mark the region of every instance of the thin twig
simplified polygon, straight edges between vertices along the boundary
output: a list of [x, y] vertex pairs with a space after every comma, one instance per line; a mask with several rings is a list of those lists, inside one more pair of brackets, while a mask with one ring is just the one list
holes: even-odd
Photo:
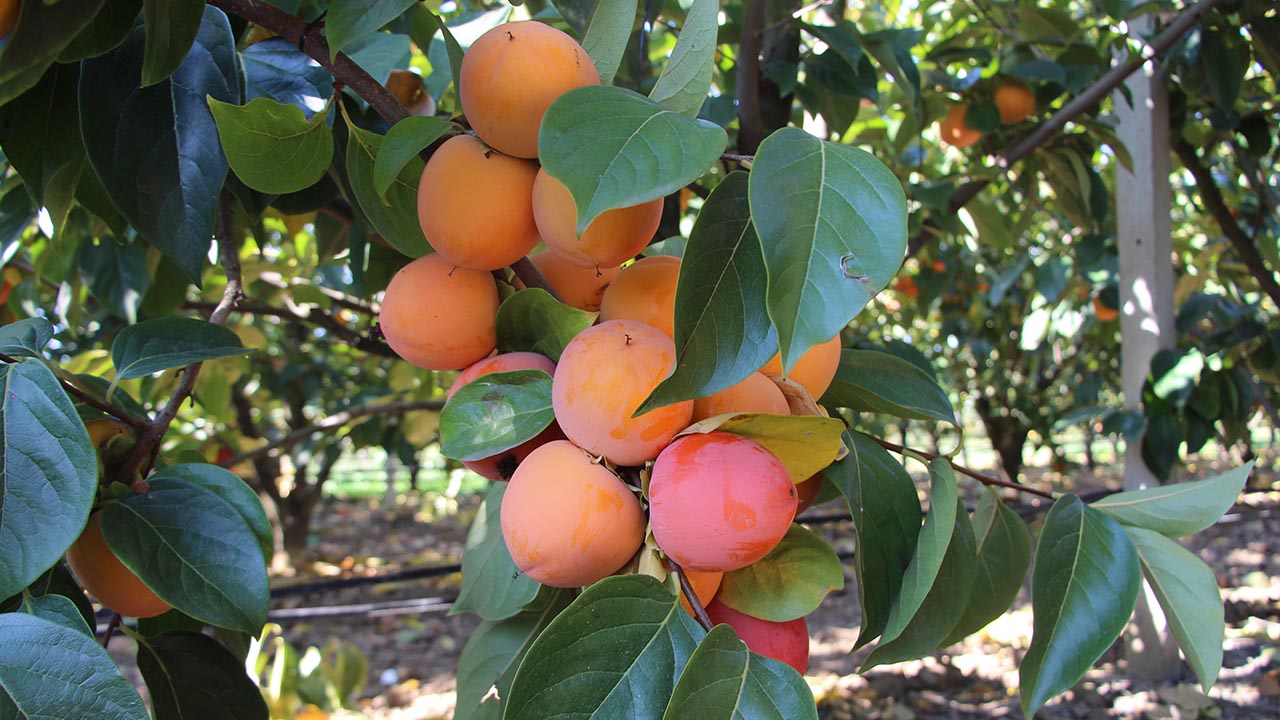
[[103, 649], [107, 648], [115, 632], [120, 627], [122, 620], [121, 613], [115, 612], [110, 619], [106, 628], [102, 642]]
[[1034, 495], [1050, 500], [1056, 499], [1052, 493], [1002, 479], [972, 470], [955, 462], [950, 458], [940, 454], [906, 447], [873, 436], [869, 436], [882, 447], [896, 453], [917, 455], [930, 461], [940, 458], [946, 459], [955, 471], [974, 479], [988, 486], [993, 486], [1011, 489], [1021, 492]]
[[714, 626], [700, 600], [697, 596], [687, 576], [681, 567], [668, 557], [667, 561], [672, 571], [677, 577], [684, 595], [695, 617], [705, 630], [710, 631]]
[[[147, 426], [147, 422], [128, 413], [85, 392], [59, 376], [58, 381], [65, 391], [83, 403], [110, 415], [125, 424], [138, 430], [144, 430]], [[16, 364], [21, 361], [17, 358], [0, 352], [0, 361], [10, 364]]]
[[729, 153], [721, 153], [720, 159], [726, 162], [732, 162], [740, 164], [749, 164], [754, 162], [755, 156], [753, 155]]

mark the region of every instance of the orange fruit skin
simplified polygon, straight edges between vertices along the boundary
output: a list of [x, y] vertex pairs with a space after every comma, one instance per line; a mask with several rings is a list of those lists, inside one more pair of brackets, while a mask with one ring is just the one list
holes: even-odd
[[790, 415], [790, 410], [785, 397], [775, 383], [765, 375], [756, 371], [737, 384], [706, 397], [694, 400], [693, 422], [728, 413], [768, 413]]
[[591, 584], [615, 572], [627, 563], [644, 542], [645, 516], [637, 496], [619, 478], [572, 443], [562, 440], [548, 443], [534, 450], [520, 465], [511, 479], [500, 509], [500, 522], [505, 543], [518, 568], [527, 575], [541, 583], [555, 587], [577, 587]]
[[1035, 98], [1028, 88], [1018, 83], [1007, 82], [1001, 84], [997, 89], [994, 95], [994, 101], [998, 109], [1002, 124], [1015, 124], [1021, 122], [1031, 116], [1035, 109]]
[[441, 255], [431, 254], [414, 260], [396, 273], [385, 291], [379, 320], [382, 332], [389, 346], [403, 359], [420, 367], [435, 370], [454, 370], [461, 369], [489, 355], [496, 347], [496, 316], [499, 300], [495, 282], [489, 273], [455, 267]]
[[796, 487], [782, 463], [764, 448], [748, 438], [721, 432], [681, 436], [660, 453], [653, 467], [649, 486], [651, 528], [656, 542], [666, 555], [683, 567], [698, 571], [732, 571], [756, 562], [776, 547], [791, 525], [797, 509]]
[[1118, 319], [1119, 313], [1117, 309], [1109, 307], [1103, 303], [1100, 297], [1095, 296], [1093, 300], [1093, 304], [1096, 316], [1102, 322], [1110, 322]]
[[488, 31], [475, 41], [465, 53], [460, 69], [460, 102], [468, 122], [486, 144], [514, 157], [533, 158], [538, 156], [538, 135], [542, 118], [550, 104], [562, 94], [574, 88], [600, 84], [599, 76], [591, 59], [582, 47], [566, 34], [539, 21], [509, 22]]
[[[464, 466], [491, 481], [507, 481], [519, 465], [535, 448], [552, 441], [565, 439], [558, 425], [554, 422], [535, 437], [516, 447], [479, 460], [461, 461]], [[452, 397], [456, 391], [468, 383], [490, 373], [532, 369], [543, 370], [550, 375], [554, 373], [555, 363], [540, 354], [529, 352], [512, 352], [485, 358], [467, 367], [454, 381], [447, 393], [447, 399]]]
[[577, 209], [571, 194], [565, 185], [542, 169], [535, 180], [533, 192], [533, 209], [536, 222], [543, 241], [548, 248], [570, 262], [588, 268], [609, 268], [616, 267], [634, 257], [649, 244], [657, 230], [661, 220], [664, 198], [634, 206], [607, 211], [594, 219], [580, 237], [577, 231]]
[[112, 553], [102, 536], [100, 513], [94, 513], [90, 517], [84, 531], [67, 552], [67, 560], [74, 574], [86, 590], [101, 603], [121, 615], [138, 618], [154, 617], [172, 609], [149, 588]]
[[0, 0], [0, 39], [6, 38], [14, 28], [19, 20], [21, 0]]
[[809, 659], [809, 640], [806, 620], [802, 618], [782, 623], [767, 621], [734, 610], [714, 600], [707, 608], [708, 616], [715, 625], [726, 624], [733, 628], [738, 636], [751, 651], [787, 664], [803, 675], [807, 670]]
[[952, 106], [945, 118], [939, 124], [940, 137], [943, 141], [958, 148], [965, 148], [977, 143], [983, 134], [966, 126], [964, 120], [967, 113], [967, 106], [957, 104]]
[[[712, 602], [723, 578], [724, 572], [704, 572], [692, 570], [683, 570], [697, 598], [704, 609]], [[694, 617], [693, 608], [681, 590], [679, 596], [683, 608], [690, 616]]]
[[641, 259], [625, 267], [605, 292], [600, 308], [600, 320], [630, 319], [645, 323], [661, 331], [669, 338], [674, 338], [674, 315], [676, 288], [681, 264], [680, 258], [669, 256], [653, 256]]
[[[831, 339], [813, 347], [798, 358], [788, 377], [806, 388], [815, 400], [820, 399], [832, 382], [840, 362], [841, 340], [838, 334]], [[780, 354], [773, 357], [760, 371], [763, 375], [782, 376], [782, 371]]]
[[813, 505], [823, 486], [824, 480], [823, 474], [819, 473], [801, 482], [796, 485], [798, 500], [797, 514], [803, 512]]
[[561, 356], [553, 379], [552, 398], [554, 413], [561, 428], [570, 441], [596, 455], [603, 455], [616, 464], [634, 466], [655, 458], [677, 433], [689, 425], [694, 402], [686, 401], [651, 410], [636, 418], [630, 417], [657, 385], [671, 373], [675, 364], [675, 348], [672, 340], [648, 325], [631, 320], [613, 320], [585, 329], [570, 341]]
[[530, 256], [530, 260], [564, 303], [578, 309], [590, 312], [598, 312], [607, 289], [621, 272], [621, 267], [605, 268], [587, 268], [571, 262], [555, 252], [544, 250]]
[[533, 249], [539, 240], [531, 199], [534, 179], [538, 172], [536, 164], [489, 150], [474, 136], [458, 135], [443, 143], [430, 158], [423, 171], [418, 190], [418, 217], [425, 237], [436, 251], [456, 266], [476, 270], [494, 270], [511, 264]]

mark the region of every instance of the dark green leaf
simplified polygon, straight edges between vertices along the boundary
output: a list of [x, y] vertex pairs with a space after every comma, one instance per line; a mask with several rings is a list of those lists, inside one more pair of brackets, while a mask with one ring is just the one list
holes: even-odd
[[233, 507], [253, 534], [262, 552], [264, 562], [271, 562], [274, 552], [274, 540], [269, 519], [255, 491], [243, 479], [226, 469], [213, 464], [194, 463], [169, 466], [156, 473], [152, 479], [170, 478], [200, 487], [213, 493]]
[[121, 243], [108, 236], [95, 242], [91, 237], [81, 243], [77, 256], [78, 267], [92, 294], [108, 309], [131, 324], [136, 322], [139, 307], [151, 285], [151, 271], [148, 265], [147, 250], [141, 243]]
[[512, 617], [533, 600], [540, 587], [538, 583], [518, 570], [505, 545], [500, 524], [500, 508], [507, 484], [499, 482], [491, 484], [485, 499], [479, 509], [468, 533], [462, 564], [462, 587], [450, 613], [472, 612], [487, 620], [496, 621]]
[[411, 44], [408, 36], [383, 32], [375, 32], [351, 44], [345, 52], [352, 60], [380, 83], [386, 83], [392, 70], [408, 66], [411, 58]]
[[579, 36], [583, 35], [587, 28], [592, 12], [597, 4], [597, 0], [550, 0], [550, 3], [560, 15]]
[[83, 589], [71, 574], [64, 563], [57, 562], [33, 583], [23, 590], [22, 594], [13, 596], [0, 602], [0, 613], [10, 612], [21, 609], [28, 599], [38, 599], [57, 597], [70, 601], [77, 613], [79, 620], [77, 626], [92, 635], [96, 621], [94, 609]]
[[415, 258], [429, 253], [431, 249], [422, 232], [417, 213], [417, 186], [425, 164], [417, 157], [409, 158], [385, 193], [381, 196], [374, 186], [374, 167], [384, 137], [359, 128], [348, 122], [350, 134], [346, 151], [346, 165], [349, 181], [360, 207], [376, 231], [396, 249], [408, 257]]
[[675, 687], [662, 720], [734, 720], [740, 718], [785, 718], [789, 720], [818, 719], [817, 709], [811, 692], [801, 676], [790, 666], [751, 652], [728, 625], [718, 625], [705, 636], [690, 658], [688, 666]]
[[252, 45], [244, 50], [241, 55], [246, 81], [245, 100], [250, 101], [262, 97], [297, 106], [303, 110], [305, 116], [309, 119], [323, 108], [333, 91], [332, 78], [316, 61], [298, 50], [297, 46], [281, 38], [271, 38]]
[[266, 98], [258, 98], [243, 106], [224, 103], [211, 98], [208, 103], [216, 123], [221, 144], [233, 171], [249, 187], [268, 194], [284, 194], [300, 191], [318, 182], [328, 169], [333, 157], [333, 135], [326, 124], [327, 110], [317, 113], [308, 121], [300, 107]]
[[220, 10], [207, 5], [193, 50], [169, 79], [145, 88], [139, 88], [143, 59], [143, 28], [137, 26], [119, 49], [82, 63], [79, 99], [81, 125], [88, 158], [114, 205], [143, 238], [173, 259], [191, 281], [199, 284], [213, 233], [215, 210], [228, 164], [218, 143], [210, 142], [217, 130], [205, 98], [240, 103], [240, 72], [229, 22]]
[[600, 77], [600, 82], [604, 85], [611, 85], [628, 45], [634, 27], [636, 23], [637, 3], [633, 0], [623, 0], [610, 2], [596, 2], [581, 45], [592, 60]]
[[37, 85], [0, 109], [0, 146], [13, 166], [22, 176], [33, 197], [48, 211], [50, 221], [57, 234], [61, 231], [73, 201], [85, 163], [85, 151], [81, 140], [77, 106], [78, 66], [55, 65], [44, 76]]
[[890, 75], [906, 101], [898, 105], [913, 122], [920, 95], [920, 76], [911, 52], [912, 47], [919, 41], [922, 31], [915, 29], [896, 29], [892, 28], [872, 33], [860, 34], [858, 39], [866, 53], [875, 59], [880, 66], [883, 73]]
[[145, 52], [140, 84], [145, 87], [161, 81], [171, 76], [183, 62], [194, 43], [201, 26], [205, 3], [201, 0], [144, 0]]
[[717, 600], [730, 608], [757, 618], [774, 622], [786, 622], [803, 617], [814, 611], [830, 592], [844, 588], [844, 572], [839, 558], [825, 539], [797, 524], [793, 524], [779, 544], [762, 559], [744, 568], [725, 574], [716, 595]]
[[1235, 502], [1246, 482], [1254, 463], [1250, 462], [1211, 478], [1115, 494], [1092, 503], [1091, 507], [1105, 512], [1127, 525], [1156, 531], [1168, 536], [1177, 537], [1195, 534], [1213, 525]]
[[710, 90], [719, 26], [718, 18], [721, 4], [716, 0], [693, 0], [669, 60], [650, 94], [650, 98], [688, 117], [697, 117]]
[[46, 619], [82, 633], [91, 638], [96, 638], [95, 629], [90, 626], [80, 611], [70, 598], [56, 594], [46, 594], [34, 597], [24, 603], [23, 610], [29, 614]]
[[500, 352], [530, 351], [539, 353], [557, 362], [565, 347], [571, 339], [594, 322], [595, 315], [560, 303], [544, 290], [534, 288], [521, 290], [504, 300], [499, 309], [496, 320], [498, 345]]
[[902, 263], [906, 245], [906, 196], [897, 178], [872, 155], [852, 147], [825, 142], [796, 128], [785, 128], [773, 134], [760, 145], [750, 177], [750, 201], [753, 221], [762, 244], [768, 275], [767, 305], [779, 338], [784, 374], [791, 370], [799, 356], [813, 346], [831, 339], [888, 283]]
[[668, 589], [648, 575], [609, 576], [588, 588], [538, 636], [522, 662], [506, 699], [505, 720], [541, 720], [555, 716], [659, 718], [691, 654], [704, 634]]
[[10, 34], [5, 45], [0, 50], [0, 106], [5, 105], [38, 83], [47, 70], [82, 29], [92, 22], [105, 0], [63, 0], [53, 4], [29, 0], [23, 4], [19, 25]]
[[82, 30], [78, 34], [59, 55], [59, 62], [68, 63], [101, 55], [118, 46], [128, 35], [142, 7], [142, 0], [107, 0], [90, 24]]
[[846, 349], [841, 352], [841, 359], [834, 380], [822, 399], [827, 404], [859, 411], [885, 414], [910, 419], [936, 420], [956, 424], [955, 412], [946, 393], [931, 376], [909, 361], [879, 351]]
[[845, 433], [844, 440], [851, 453], [822, 473], [845, 497], [850, 509], [856, 538], [855, 571], [862, 612], [862, 623], [855, 649], [873, 640], [882, 633], [888, 621], [890, 610], [900, 593], [905, 575], [915, 553], [921, 529], [921, 509], [914, 485], [905, 468], [871, 438], [860, 433]]
[[1218, 107], [1226, 111], [1231, 111], [1239, 97], [1248, 61], [1248, 52], [1240, 47], [1242, 43], [1238, 29], [1232, 28], [1225, 30], [1202, 28], [1200, 34], [1199, 61], [1211, 96]]
[[551, 400], [551, 376], [541, 370], [520, 370], [510, 372], [490, 373], [463, 386], [449, 399], [440, 415], [441, 452], [447, 457], [458, 460], [478, 460], [513, 448], [535, 437], [555, 420]]
[[580, 233], [600, 214], [611, 209], [633, 206], [666, 196], [700, 177], [719, 156], [728, 142], [724, 129], [709, 122], [687, 118], [631, 91], [617, 87], [593, 86], [574, 89], [558, 98], [545, 112], [539, 136], [539, 156], [545, 170], [568, 188], [578, 209], [578, 229]]
[[0, 597], [10, 597], [25, 588], [58, 561], [83, 530], [96, 492], [98, 471], [97, 457], [75, 408], [51, 371], [39, 360], [25, 360], [13, 365], [0, 365], [0, 493]]
[[21, 613], [0, 614], [0, 635], [5, 641], [0, 654], [0, 709], [7, 709], [6, 718], [93, 718], [97, 720], [149, 720], [147, 710], [137, 692], [121, 675], [113, 660], [94, 638], [65, 626], [45, 619]]
[[267, 720], [269, 713], [261, 692], [245, 671], [244, 663], [211, 637], [200, 633], [179, 631], [148, 637], [139, 641], [138, 668], [145, 680], [155, 711], [155, 720]]
[[751, 225], [747, 195], [747, 173], [737, 172], [729, 174], [711, 193], [694, 223], [682, 262], [675, 304], [675, 338], [678, 362], [673, 373], [658, 386], [637, 412], [692, 398], [703, 397], [732, 386], [760, 368], [776, 353], [776, 338], [764, 304], [766, 277], [759, 242]]
[[54, 335], [53, 325], [45, 318], [24, 318], [0, 327], [0, 352], [13, 357], [22, 357], [41, 358], [43, 350]]
[[378, 151], [372, 173], [374, 188], [379, 196], [385, 198], [386, 194], [407, 163], [445, 134], [458, 129], [455, 124], [439, 118], [427, 116], [412, 116], [395, 123], [383, 139]]
[[188, 318], [160, 318], [142, 322], [121, 330], [112, 344], [111, 354], [117, 373], [117, 381], [147, 376], [157, 372], [217, 358], [243, 354], [247, 352], [237, 335], [229, 329], [200, 320]]
[[1024, 714], [1029, 718], [1051, 698], [1073, 686], [1113, 642], [1129, 620], [1142, 582], [1138, 554], [1121, 526], [1106, 514], [1088, 507], [1072, 494], [1057, 499], [1045, 520], [1032, 569], [1032, 607], [1034, 618], [1032, 642], [1020, 666], [1021, 703]]
[[1204, 562], [1176, 542], [1154, 531], [1126, 526], [1125, 532], [1136, 547], [1143, 572], [1168, 620], [1174, 636], [1206, 693], [1213, 686], [1222, 665], [1224, 636], [1224, 606], [1214, 573]]
[[[332, 0], [329, 4], [329, 13], [325, 24], [331, 59], [354, 42], [373, 34], [389, 22], [397, 18], [414, 4], [414, 0]], [[380, 81], [386, 78], [376, 78]]]
[[940, 644], [944, 647], [954, 643], [983, 628], [1010, 608], [1023, 584], [1031, 561], [1032, 539], [1029, 530], [1018, 514], [1005, 505], [993, 490], [982, 494], [973, 522], [978, 544], [974, 583], [967, 608], [949, 637]]

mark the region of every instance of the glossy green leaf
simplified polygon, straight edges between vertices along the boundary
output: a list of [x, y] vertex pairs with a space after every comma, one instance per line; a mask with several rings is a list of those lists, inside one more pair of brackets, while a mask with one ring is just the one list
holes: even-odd
[[48, 69], [82, 29], [91, 23], [105, 0], [62, 0], [56, 3], [24, 2], [19, 24], [8, 37], [4, 46], [0, 50], [0, 106], [5, 105], [38, 83]]
[[636, 23], [637, 7], [635, 0], [600, 0], [595, 5], [581, 45], [588, 54], [596, 68], [602, 84], [607, 86], [613, 84], [614, 77], [621, 62]]
[[557, 362], [569, 341], [581, 331], [591, 326], [595, 319], [595, 315], [560, 303], [544, 290], [533, 288], [518, 291], [504, 300], [499, 308], [496, 320], [498, 347], [500, 352], [530, 351], [541, 354]]
[[688, 117], [697, 117], [710, 90], [719, 26], [720, 5], [718, 0], [693, 0], [668, 62], [650, 94], [650, 98]]
[[375, 190], [380, 197], [384, 197], [407, 163], [445, 134], [458, 130], [458, 126], [443, 119], [429, 116], [412, 116], [401, 120], [392, 126], [380, 144], [373, 170], [373, 181]]
[[308, 119], [325, 107], [327, 100], [333, 93], [332, 76], [316, 61], [300, 51], [297, 46], [281, 38], [269, 38], [245, 48], [240, 54], [246, 80], [245, 99], [250, 102], [258, 98], [267, 98], [299, 107]]
[[795, 483], [803, 482], [827, 467], [840, 454], [843, 423], [838, 419], [819, 416], [739, 413], [707, 419], [691, 426], [681, 433], [727, 432], [748, 438], [764, 447], [782, 463]]
[[774, 622], [786, 622], [803, 617], [814, 611], [831, 591], [844, 589], [844, 572], [839, 558], [825, 539], [797, 524], [793, 524], [778, 545], [763, 558], [744, 568], [725, 574], [716, 595], [717, 600], [730, 608], [757, 618]]
[[62, 230], [87, 162], [83, 143], [80, 137], [78, 110], [76, 104], [80, 74], [78, 65], [55, 65], [47, 72], [37, 85], [0, 108], [0, 146], [13, 167], [18, 171], [35, 200], [47, 211], [56, 236]]
[[255, 533], [238, 509], [211, 490], [175, 476], [151, 478], [149, 492], [106, 504], [102, 511], [101, 526], [105, 543], [120, 560], [165, 602], [188, 615], [212, 624], [257, 635], [265, 623], [269, 599], [265, 562]]
[[478, 460], [515, 447], [535, 437], [555, 420], [551, 397], [552, 377], [542, 370], [519, 370], [510, 372], [490, 373], [463, 386], [449, 399], [440, 415], [441, 452], [447, 457], [459, 460]]
[[91, 237], [81, 243], [77, 256], [78, 268], [90, 291], [106, 308], [129, 323], [136, 323], [139, 308], [152, 283], [151, 270], [148, 263], [146, 246], [139, 242], [121, 243], [110, 237], [105, 237], [95, 242]]
[[421, 229], [417, 213], [417, 186], [425, 164], [416, 157], [408, 159], [385, 192], [380, 195], [374, 184], [374, 168], [384, 138], [348, 122], [349, 136], [345, 155], [348, 180], [362, 211], [379, 234], [397, 250], [408, 257], [415, 258], [430, 253], [431, 249]]
[[701, 176], [722, 153], [728, 141], [723, 129], [709, 122], [685, 117], [627, 89], [603, 86], [577, 88], [561, 96], [546, 110], [539, 135], [539, 156], [545, 170], [568, 188], [578, 209], [578, 229], [580, 233], [600, 214], [608, 210], [641, 204], [668, 195]]
[[906, 198], [899, 180], [875, 157], [857, 148], [825, 142], [796, 128], [785, 128], [770, 135], [759, 148], [751, 174], [749, 192], [752, 217], [764, 251], [768, 277], [767, 303], [770, 316], [777, 330], [784, 372], [789, 372], [800, 355], [813, 346], [831, 339], [890, 281], [902, 263], [906, 246]]
[[[20, 611], [33, 600], [42, 600], [46, 598], [60, 598], [70, 602], [78, 617], [78, 622], [69, 624], [93, 636], [96, 622], [94, 609], [83, 589], [70, 572], [64, 563], [58, 562], [20, 593], [0, 602], [0, 613]], [[32, 613], [44, 616], [53, 614], [64, 615], [62, 611], [51, 604]]]
[[270, 563], [274, 555], [274, 539], [269, 519], [257, 494], [245, 481], [226, 468], [206, 463], [191, 463], [170, 466], [162, 469], [153, 475], [152, 479], [170, 478], [200, 487], [213, 493], [233, 507], [255, 537], [265, 562]]
[[1091, 507], [1105, 512], [1126, 525], [1152, 530], [1171, 537], [1179, 537], [1197, 533], [1213, 525], [1234, 504], [1243, 488], [1255, 463], [1251, 462], [1211, 478], [1154, 487], [1142, 490], [1121, 492], [1091, 503]]
[[22, 610], [27, 613], [56, 623], [83, 633], [87, 636], [96, 639], [95, 628], [91, 628], [87, 621], [70, 598], [56, 594], [47, 594], [33, 597], [24, 602]]
[[487, 620], [498, 621], [514, 616], [533, 600], [541, 585], [517, 569], [505, 544], [500, 525], [501, 502], [508, 484], [499, 482], [491, 485], [469, 529], [463, 556], [461, 590], [449, 614], [471, 612]]
[[1142, 582], [1138, 553], [1120, 525], [1108, 515], [1087, 506], [1072, 494], [1057, 499], [1044, 521], [1032, 569], [1032, 607], [1034, 619], [1032, 641], [1020, 666], [1021, 706], [1028, 719], [1051, 698], [1073, 686], [1116, 639], [1130, 618]]
[[160, 371], [218, 358], [248, 353], [237, 335], [229, 329], [200, 320], [188, 318], [159, 318], [132, 325], [120, 331], [112, 344], [111, 355], [117, 374], [117, 381], [147, 376]]
[[849, 455], [825, 470], [822, 475], [845, 496], [850, 511], [856, 539], [855, 569], [862, 621], [855, 649], [869, 643], [882, 633], [888, 621], [890, 610], [900, 593], [905, 575], [915, 553], [921, 529], [921, 509], [914, 484], [902, 464], [865, 434], [845, 432], [844, 442], [850, 449]]
[[213, 638], [197, 632], [176, 631], [140, 639], [137, 658], [138, 668], [146, 683], [155, 711], [155, 720], [267, 720], [269, 713], [261, 692], [245, 671], [244, 663]]
[[41, 358], [45, 347], [55, 334], [52, 324], [44, 318], [24, 318], [0, 327], [0, 352], [13, 357]]
[[353, 43], [376, 32], [385, 25], [398, 17], [414, 4], [414, 0], [331, 0], [325, 25], [331, 60], [335, 58], [339, 52]]
[[844, 349], [841, 353], [841, 359], [832, 383], [822, 399], [827, 404], [859, 411], [882, 414], [911, 419], [934, 420], [956, 424], [956, 414], [946, 393], [930, 375], [908, 361], [887, 353], [869, 350]]
[[121, 43], [130, 31], [142, 8], [142, 0], [106, 0], [90, 24], [80, 31], [70, 43], [63, 49], [58, 58], [59, 63], [71, 63], [82, 59], [94, 57], [106, 53]]
[[[454, 720], [499, 720], [503, 707], [503, 699], [507, 697], [515, 673], [533, 642], [554, 618], [567, 606], [572, 598], [568, 590], [545, 588], [534, 607], [504, 620], [482, 622], [466, 642], [457, 665], [457, 697]], [[496, 694], [490, 694], [491, 688], [496, 690]]]
[[202, 0], [143, 0], [143, 26], [145, 30], [145, 49], [141, 80], [141, 85], [145, 87], [166, 79], [180, 66], [192, 47], [200, 28], [205, 4]]
[[193, 49], [170, 78], [144, 88], [139, 86], [143, 62], [144, 29], [136, 26], [122, 45], [106, 55], [82, 62], [79, 98], [81, 128], [89, 162], [116, 209], [151, 244], [171, 258], [191, 282], [199, 284], [214, 231], [217, 200], [229, 167], [219, 144], [211, 141], [217, 131], [207, 103], [208, 96], [231, 104], [241, 102], [240, 70], [230, 25], [222, 11], [207, 5]]
[[1214, 683], [1222, 666], [1224, 635], [1224, 606], [1214, 573], [1202, 560], [1175, 541], [1155, 531], [1134, 527], [1126, 527], [1125, 532], [1136, 548], [1143, 572], [1168, 620], [1174, 636], [1206, 694]]
[[0, 365], [0, 527], [0, 597], [10, 597], [29, 585], [57, 562], [83, 530], [97, 489], [98, 459], [74, 407], [52, 372], [39, 360], [25, 360], [19, 363]]
[[1024, 582], [1031, 562], [1032, 538], [1025, 522], [1001, 500], [993, 489], [983, 493], [974, 515], [973, 523], [978, 545], [973, 589], [967, 608], [949, 637], [940, 644], [944, 647], [950, 645], [979, 630], [1006, 612], [1013, 604]]
[[122, 675], [112, 659], [94, 638], [64, 625], [23, 613], [0, 614], [0, 635], [5, 641], [0, 647], [0, 710], [7, 710], [5, 718], [93, 718], [97, 720], [149, 720], [148, 712], [137, 692]]
[[298, 106], [260, 97], [243, 106], [226, 103], [210, 98], [209, 105], [218, 129], [220, 141], [232, 169], [240, 180], [252, 189], [269, 194], [285, 194], [300, 191], [318, 182], [328, 169], [333, 158], [333, 134], [326, 124], [327, 110], [314, 114], [309, 121]]
[[751, 718], [785, 718], [789, 720], [818, 720], [817, 709], [811, 692], [801, 675], [788, 665], [751, 652], [728, 625], [718, 625], [711, 630], [698, 645], [674, 690], [661, 720], [743, 720]]
[[711, 193], [698, 214], [685, 249], [676, 293], [674, 335], [677, 351], [677, 367], [651, 394], [636, 412], [643, 412], [675, 402], [709, 395], [734, 385], [765, 365], [777, 350], [776, 334], [770, 323], [764, 301], [767, 280], [760, 245], [751, 224], [747, 195], [748, 175], [742, 171], [729, 174]]
[[662, 714], [684, 667], [704, 633], [683, 609], [670, 590], [648, 575], [611, 576], [587, 588], [534, 642], [520, 666], [506, 699], [505, 720], [537, 720], [567, 716], [659, 718]]

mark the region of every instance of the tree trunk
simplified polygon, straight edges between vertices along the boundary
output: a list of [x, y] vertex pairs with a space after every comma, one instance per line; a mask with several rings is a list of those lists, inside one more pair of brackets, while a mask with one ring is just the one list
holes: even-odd
[[1023, 450], [1030, 431], [1029, 427], [1011, 414], [1000, 414], [987, 397], [981, 395], [974, 403], [995, 452], [999, 457], [1001, 466], [1010, 480], [1015, 480], [1019, 477], [1023, 463]]

